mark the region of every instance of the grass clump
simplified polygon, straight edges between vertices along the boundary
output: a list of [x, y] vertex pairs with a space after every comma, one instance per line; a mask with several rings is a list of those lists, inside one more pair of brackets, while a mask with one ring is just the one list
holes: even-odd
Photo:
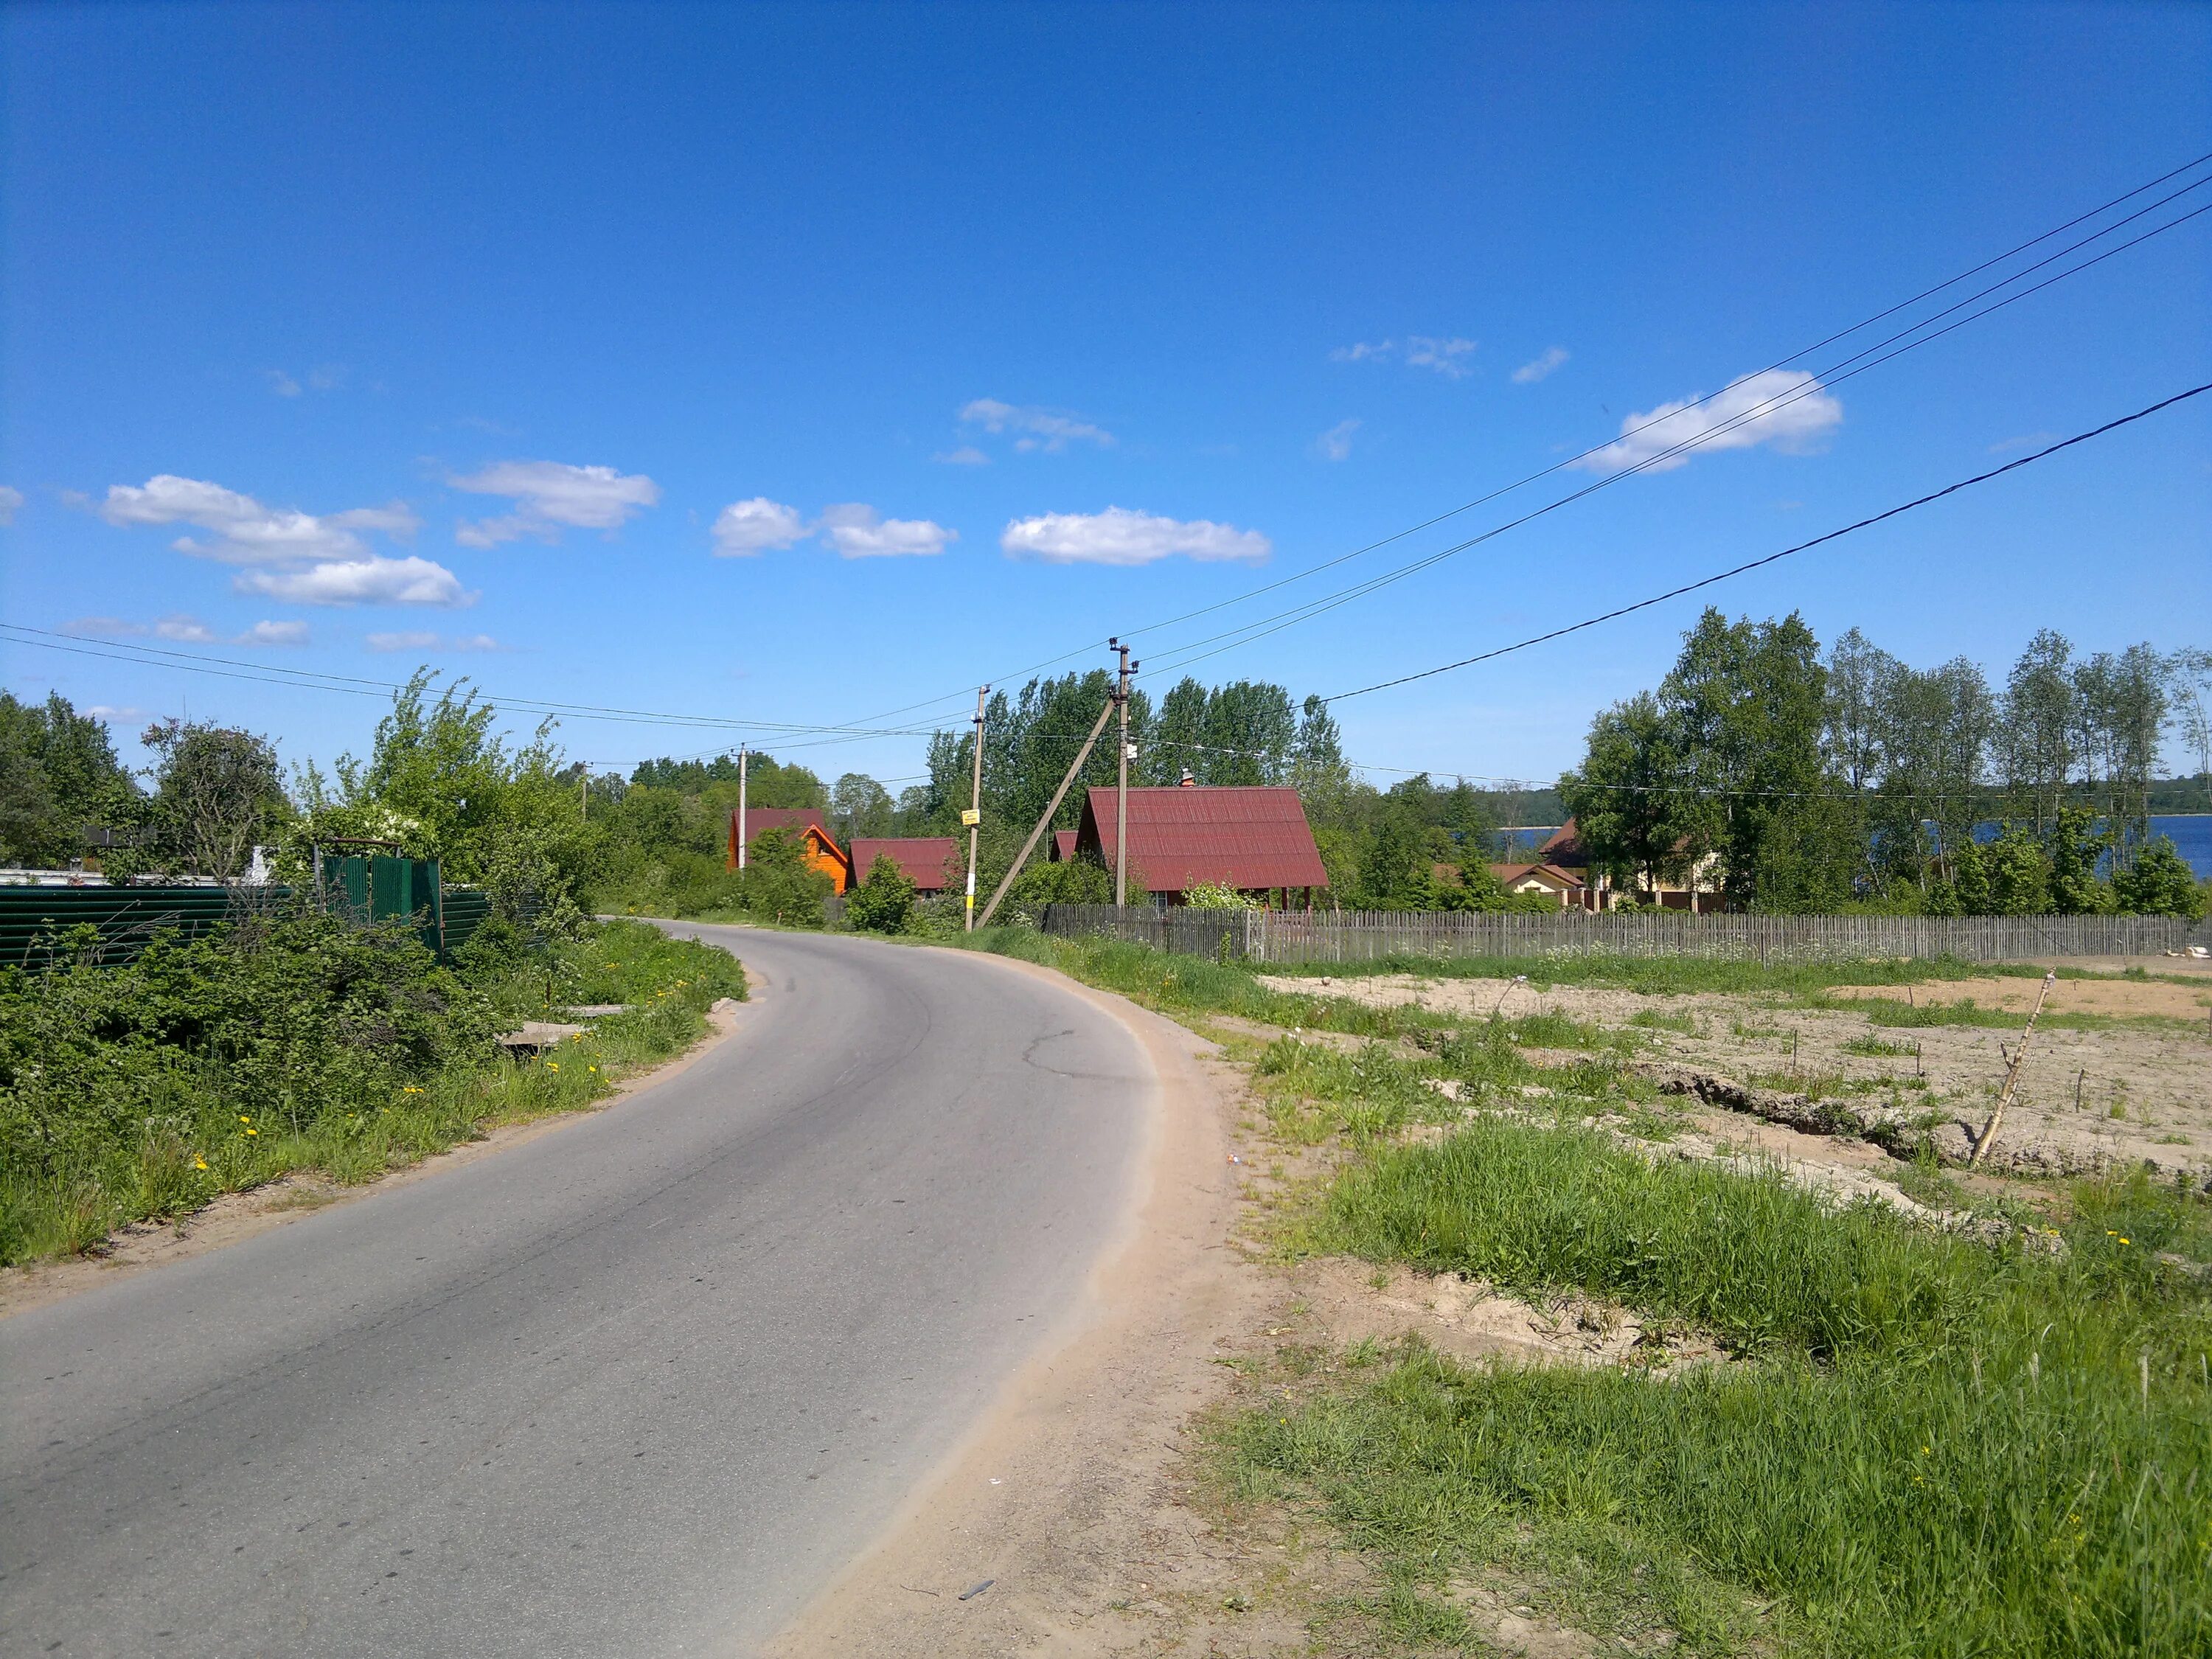
[[[1425, 1353], [1406, 1358], [1380, 1380], [1237, 1420], [1230, 1443], [1248, 1473], [1320, 1494], [1350, 1529], [1411, 1575], [1440, 1582], [1471, 1547], [1422, 1517], [1506, 1515], [1553, 1553], [1607, 1547], [1686, 1576], [1705, 1572], [1781, 1605], [1759, 1639], [1813, 1652], [2194, 1655], [2212, 1649], [2212, 1328], [2202, 1287], [2158, 1253], [2201, 1232], [2205, 1206], [2143, 1181], [2081, 1188], [2060, 1255], [1945, 1237], [1870, 1205], [1838, 1209], [1774, 1177], [1642, 1159], [1595, 1133], [1488, 1119], [1430, 1147], [1384, 1149], [1338, 1178], [1304, 1243], [1467, 1273], [1529, 1293], [1579, 1290], [1713, 1331], [1743, 1360], [1656, 1381], [1633, 1370], [1462, 1369]], [[1666, 1615], [1686, 1638], [1723, 1649], [1739, 1641], [1710, 1620], [1721, 1598], [1670, 1606]]]
[[[124, 1223], [188, 1212], [217, 1195], [310, 1169], [346, 1182], [367, 1180], [477, 1134], [485, 1123], [580, 1108], [607, 1093], [622, 1070], [676, 1053], [704, 1030], [703, 1010], [719, 997], [744, 995], [743, 971], [727, 953], [631, 922], [586, 927], [570, 940], [532, 948], [501, 922], [488, 923], [451, 967], [442, 965], [404, 927], [355, 930], [318, 911], [249, 920], [197, 940], [160, 937], [131, 964], [99, 967], [86, 950], [40, 974], [0, 971], [0, 1262], [88, 1249]], [[598, 1020], [589, 1037], [526, 1064], [507, 1059], [495, 1035], [570, 1003], [625, 1003], [625, 1012]]]

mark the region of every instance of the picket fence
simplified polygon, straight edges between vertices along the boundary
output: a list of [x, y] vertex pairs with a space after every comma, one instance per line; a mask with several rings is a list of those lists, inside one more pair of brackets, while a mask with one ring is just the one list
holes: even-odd
[[1042, 932], [1062, 937], [1105, 936], [1211, 958], [1273, 964], [1351, 963], [1400, 956], [1535, 957], [1558, 955], [1699, 956], [1770, 963], [1949, 956], [1970, 962], [2015, 962], [2080, 957], [2154, 957], [2208, 942], [2208, 928], [2173, 918], [2135, 916], [1957, 917], [1706, 915], [1663, 911], [1618, 914], [1559, 913], [1297, 912], [1052, 904], [1037, 919]]

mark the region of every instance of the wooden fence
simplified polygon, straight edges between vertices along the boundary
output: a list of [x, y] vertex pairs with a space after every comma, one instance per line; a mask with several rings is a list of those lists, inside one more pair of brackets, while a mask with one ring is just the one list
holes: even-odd
[[1293, 912], [1054, 904], [1045, 907], [1038, 924], [1047, 933], [1067, 938], [1102, 934], [1181, 953], [1271, 964], [1348, 963], [1397, 956], [1534, 957], [1559, 955], [1694, 956], [1773, 962], [1950, 956], [1967, 961], [2013, 962], [2080, 957], [2155, 957], [2212, 939], [2206, 927], [2172, 918], [2136, 916], [1958, 917], [1706, 915], [1666, 911], [1619, 914]]

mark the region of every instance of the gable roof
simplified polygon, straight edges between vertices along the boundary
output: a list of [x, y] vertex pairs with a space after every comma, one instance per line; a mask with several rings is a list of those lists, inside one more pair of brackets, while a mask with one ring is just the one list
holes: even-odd
[[[1296, 789], [1285, 787], [1167, 787], [1132, 788], [1127, 792], [1130, 860], [1152, 893], [1178, 893], [1194, 884], [1220, 884], [1249, 890], [1276, 887], [1326, 887], [1328, 881]], [[1075, 842], [1079, 849], [1095, 853], [1111, 868], [1115, 856], [1115, 790], [1094, 787], [1088, 790]]]
[[921, 890], [944, 891], [957, 883], [952, 872], [959, 846], [956, 836], [933, 837], [855, 837], [851, 847], [852, 866], [856, 879], [865, 880], [878, 856], [889, 856]]
[[1516, 883], [1533, 877], [1544, 884], [1561, 890], [1582, 887], [1585, 884], [1582, 878], [1567, 870], [1548, 863], [1491, 864], [1488, 867], [1491, 874], [1509, 889]]
[[[804, 836], [811, 832], [826, 852], [840, 862], [850, 866], [849, 856], [824, 823], [824, 813], [814, 808], [782, 809], [748, 807], [745, 815], [745, 835], [749, 844], [769, 830], [795, 830]], [[738, 814], [733, 808], [730, 813], [729, 833], [731, 846], [734, 849], [738, 829]]]
[[1578, 829], [1573, 817], [1570, 817], [1565, 823], [1547, 838], [1538, 850], [1540, 860], [1558, 866], [1587, 866], [1589, 860], [1580, 838]]
[[1071, 860], [1074, 856], [1079, 831], [1073, 830], [1057, 830], [1053, 832], [1053, 848], [1050, 857], [1052, 861], [1065, 862]]

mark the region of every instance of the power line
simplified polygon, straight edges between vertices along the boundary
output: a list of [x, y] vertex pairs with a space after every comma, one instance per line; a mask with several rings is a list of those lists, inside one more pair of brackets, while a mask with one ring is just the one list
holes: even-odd
[[[1551, 502], [1438, 551], [1313, 601], [1181, 647], [1169, 647], [1170, 659], [1151, 671], [1157, 676], [1257, 641], [1360, 599], [1566, 506], [1613, 483], [1707, 442], [1753, 419], [1842, 383], [2155, 236], [2212, 210], [2209, 203], [1967, 316], [1840, 374], [1810, 378], [1789, 397], [1754, 409]], [[1195, 649], [1224, 641], [1212, 650]]]
[[[1614, 444], [1633, 436], [1665, 419], [1677, 418], [1682, 413], [1705, 405], [1729, 388], [1726, 385], [1714, 393], [1701, 397], [1680, 410], [1627, 428], [1614, 438], [1524, 477], [1453, 508], [1346, 553], [1333, 557], [1226, 599], [1125, 632], [1132, 635], [1158, 631], [1269, 593], [1376, 550], [1559, 471], [1571, 467]], [[2208, 152], [1995, 256], [1990, 258], [1911, 297], [1891, 305], [1857, 323], [1778, 359], [1760, 374], [1788, 366], [1790, 362], [1845, 338], [2063, 234], [2212, 161], [2212, 152]], [[2104, 228], [1967, 298], [1857, 355], [1863, 356], [1917, 331], [1964, 305], [1997, 291], [2056, 259], [2100, 239], [2123, 226], [2210, 180], [2201, 179]], [[987, 684], [1015, 683], [1041, 670], [1072, 659], [1104, 643], [1102, 639], [1010, 673], [988, 677]], [[867, 720], [889, 719], [966, 696], [968, 687], [871, 716]]]
[[1438, 675], [1507, 655], [1650, 607], [1763, 567], [1862, 530], [2024, 467], [2212, 391], [2212, 381], [2187, 390], [1981, 474], [1972, 477], [1804, 542], [1639, 601], [1475, 656], [1392, 678], [1324, 698], [1328, 704]]
[[[405, 689], [405, 684], [239, 660], [118, 641], [88, 642], [70, 635], [0, 622], [0, 634], [18, 645], [222, 678], [382, 699]], [[508, 710], [552, 716], [659, 726], [757, 730], [804, 735], [832, 734], [832, 739], [928, 736], [928, 730], [917, 727], [866, 727], [783, 722], [635, 709], [505, 696], [479, 685], [484, 699]]]

